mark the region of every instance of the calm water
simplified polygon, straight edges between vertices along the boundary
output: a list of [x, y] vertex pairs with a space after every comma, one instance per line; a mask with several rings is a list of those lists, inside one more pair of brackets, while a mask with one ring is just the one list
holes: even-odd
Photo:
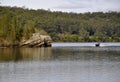
[[53, 43], [51, 48], [13, 48], [15, 49], [9, 48], [11, 49], [5, 48], [1, 48], [0, 51], [0, 82], [120, 82], [120, 43], [103, 43], [102, 42], [101, 47], [94, 47], [94, 44], [96, 43]]

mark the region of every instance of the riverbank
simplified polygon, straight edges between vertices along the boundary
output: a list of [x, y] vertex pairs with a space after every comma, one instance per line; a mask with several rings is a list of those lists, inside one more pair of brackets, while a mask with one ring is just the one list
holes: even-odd
[[25, 39], [25, 37], [21, 37], [23, 38], [19, 41], [14, 41], [14, 43], [9, 43], [9, 41], [3, 41], [5, 42], [0, 45], [0, 48], [4, 48], [15, 47], [50, 47], [52, 42], [52, 40], [50, 36], [48, 35], [42, 35], [39, 33], [33, 33], [31, 37], [29, 39]]

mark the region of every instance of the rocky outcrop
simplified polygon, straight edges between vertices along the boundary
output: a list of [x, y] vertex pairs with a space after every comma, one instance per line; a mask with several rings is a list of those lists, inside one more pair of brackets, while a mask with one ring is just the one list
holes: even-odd
[[31, 39], [26, 40], [22, 40], [24, 41], [20, 42], [20, 47], [47, 47], [51, 46], [52, 39], [51, 38], [49, 35], [42, 35], [39, 33], [35, 33], [29, 38]]

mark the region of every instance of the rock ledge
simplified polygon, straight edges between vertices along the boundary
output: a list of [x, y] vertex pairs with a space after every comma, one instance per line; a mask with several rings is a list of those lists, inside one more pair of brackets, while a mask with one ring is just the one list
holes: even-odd
[[33, 37], [31, 37], [27, 40], [25, 40], [21, 42], [20, 43], [20, 47], [50, 47], [52, 42], [52, 40], [50, 36], [48, 35], [42, 35], [39, 33], [35, 33], [31, 36]]

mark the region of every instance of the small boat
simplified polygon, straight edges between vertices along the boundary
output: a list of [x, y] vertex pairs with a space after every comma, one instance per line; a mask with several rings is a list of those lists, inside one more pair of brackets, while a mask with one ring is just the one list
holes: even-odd
[[96, 43], [95, 46], [98, 47], [100, 46], [100, 43]]

